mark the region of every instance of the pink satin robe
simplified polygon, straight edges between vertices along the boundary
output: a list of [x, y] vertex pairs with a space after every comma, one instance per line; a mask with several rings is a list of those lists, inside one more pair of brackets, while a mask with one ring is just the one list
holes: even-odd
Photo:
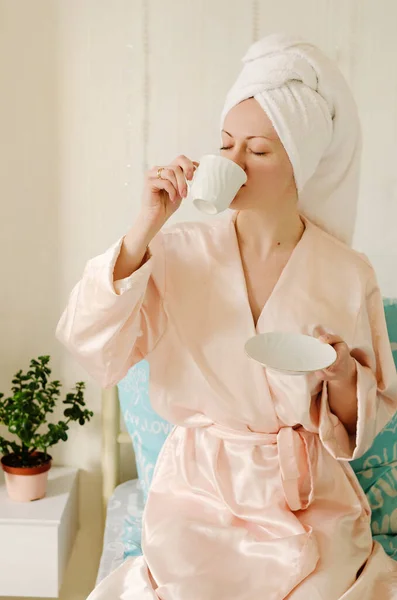
[[[353, 600], [389, 600], [397, 598], [397, 564], [371, 539], [370, 508], [348, 461], [363, 454], [397, 408], [396, 375], [385, 323], [382, 301], [373, 270], [367, 259], [336, 240], [305, 219], [306, 229], [254, 327], [239, 251], [233, 216], [228, 213], [208, 224], [186, 224], [175, 226], [158, 235], [151, 245], [151, 257], [130, 277], [113, 285], [113, 269], [122, 241], [88, 263], [81, 280], [74, 289], [56, 330], [59, 338], [103, 388], [115, 385], [132, 365], [146, 356], [151, 365], [151, 403], [157, 412], [176, 425], [159, 457], [144, 517], [143, 557], [128, 559], [90, 594], [89, 600]], [[312, 376], [293, 377], [265, 369], [245, 355], [244, 344], [254, 333], [276, 330], [314, 334], [318, 325], [344, 338], [357, 362], [358, 421], [356, 438], [349, 437], [343, 424], [331, 413], [327, 399], [327, 384], [317, 384]]]

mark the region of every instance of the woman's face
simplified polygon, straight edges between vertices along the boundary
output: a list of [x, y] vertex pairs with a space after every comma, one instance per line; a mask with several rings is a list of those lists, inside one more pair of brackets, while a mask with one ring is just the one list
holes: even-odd
[[230, 159], [243, 168], [247, 176], [247, 183], [239, 191], [231, 205], [233, 210], [242, 210], [246, 209], [271, 211], [279, 209], [287, 197], [297, 200], [297, 195], [292, 166], [285, 150], [269, 118], [255, 99], [251, 98], [242, 102], [230, 110], [226, 116], [222, 132], [222, 142], [221, 155]]

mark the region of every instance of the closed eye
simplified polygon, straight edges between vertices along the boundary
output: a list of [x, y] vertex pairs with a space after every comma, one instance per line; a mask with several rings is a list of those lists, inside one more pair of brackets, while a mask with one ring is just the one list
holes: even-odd
[[[267, 154], [267, 152], [255, 152], [251, 151], [252, 154], [259, 156], [263, 156]], [[221, 147], [220, 150], [223, 151], [230, 150], [233, 148], [231, 147]]]

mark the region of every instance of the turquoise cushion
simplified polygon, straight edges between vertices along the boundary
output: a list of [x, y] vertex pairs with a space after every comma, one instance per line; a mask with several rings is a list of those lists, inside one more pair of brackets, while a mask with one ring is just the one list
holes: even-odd
[[[358, 479], [367, 496], [372, 509], [372, 531], [374, 538], [381, 543], [388, 554], [397, 560], [397, 412], [392, 419], [383, 430], [379, 433], [370, 449], [361, 457], [351, 463]], [[385, 299], [384, 305], [389, 337], [392, 345], [394, 359], [397, 366], [397, 300]]]
[[138, 475], [144, 496], [146, 500], [157, 458], [166, 438], [172, 429], [172, 425], [163, 419], [152, 409], [149, 398], [149, 363], [145, 359], [129, 370], [127, 375], [117, 384], [121, 410], [127, 430], [131, 438], [135, 452]]
[[392, 353], [393, 353], [394, 361], [397, 368], [397, 299], [384, 299], [384, 306], [389, 338], [391, 343]]
[[373, 536], [383, 545], [387, 553], [397, 560], [397, 426], [397, 413], [389, 423], [376, 438], [370, 450], [363, 456], [351, 463], [358, 479], [368, 498], [372, 511], [371, 523]]

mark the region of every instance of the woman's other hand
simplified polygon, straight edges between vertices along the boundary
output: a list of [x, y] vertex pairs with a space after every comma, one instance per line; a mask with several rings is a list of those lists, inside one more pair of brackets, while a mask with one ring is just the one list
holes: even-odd
[[322, 342], [333, 346], [337, 354], [336, 361], [331, 366], [326, 369], [318, 371], [315, 373], [318, 378], [323, 381], [336, 381], [350, 383], [356, 377], [356, 364], [354, 358], [351, 356], [349, 348], [342, 338], [336, 335], [328, 334], [322, 334], [318, 339]]

